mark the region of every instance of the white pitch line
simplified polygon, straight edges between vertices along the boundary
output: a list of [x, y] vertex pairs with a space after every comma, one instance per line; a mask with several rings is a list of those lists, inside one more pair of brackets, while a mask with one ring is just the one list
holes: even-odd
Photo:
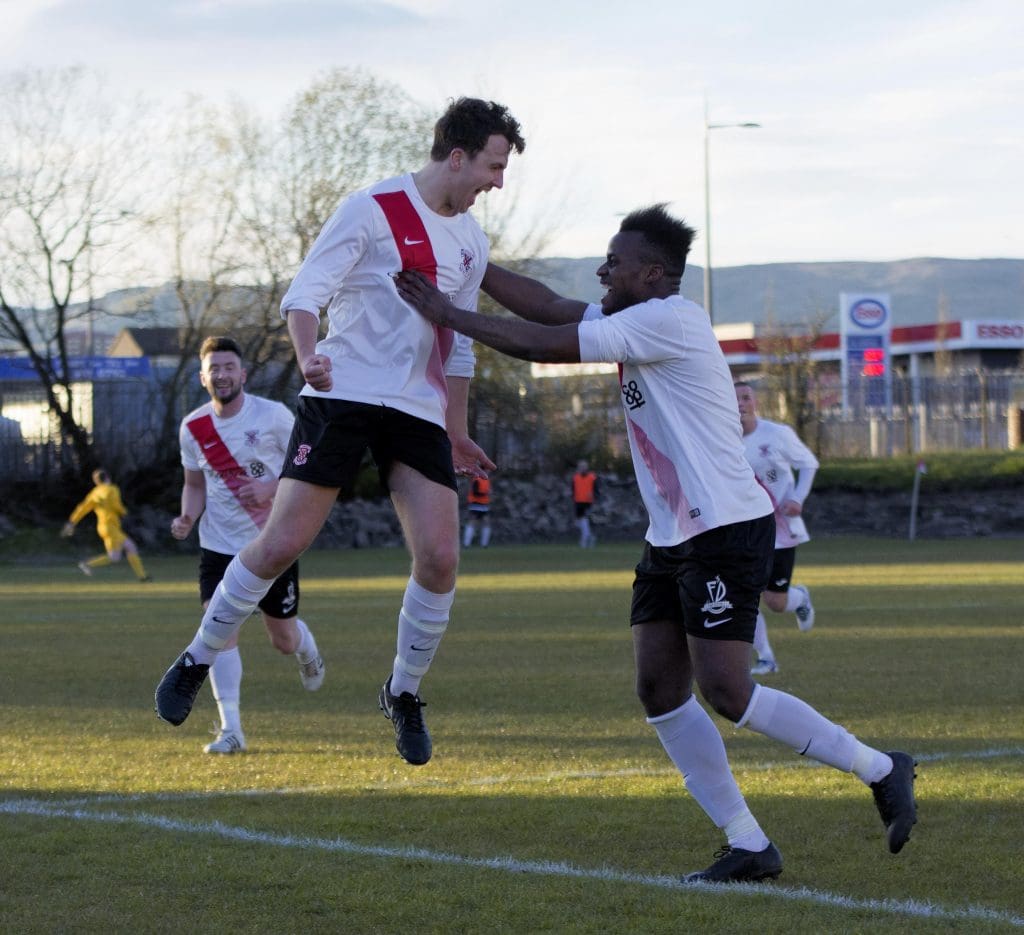
[[376, 858], [425, 861], [440, 864], [510, 872], [624, 883], [686, 892], [694, 890], [730, 898], [739, 895], [775, 898], [783, 901], [809, 903], [843, 909], [863, 910], [905, 917], [1004, 923], [1024, 928], [1024, 918], [1007, 912], [981, 907], [949, 908], [918, 900], [864, 899], [817, 891], [804, 887], [793, 888], [750, 884], [684, 884], [674, 877], [641, 874], [607, 868], [588, 869], [564, 862], [546, 861], [522, 861], [509, 856], [477, 858], [419, 848], [363, 845], [340, 838], [329, 839], [261, 832], [217, 822], [199, 823], [152, 815], [126, 815], [116, 812], [92, 812], [82, 809], [59, 808], [34, 800], [7, 800], [0, 803], [0, 813], [150, 827], [167, 831], [210, 835], [253, 844], [337, 853]]

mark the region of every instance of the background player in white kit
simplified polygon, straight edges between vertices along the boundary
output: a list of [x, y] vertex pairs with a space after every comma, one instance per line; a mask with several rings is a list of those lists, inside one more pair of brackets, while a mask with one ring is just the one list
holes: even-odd
[[631, 622], [637, 669], [637, 690], [650, 722], [694, 798], [728, 839], [712, 866], [683, 878], [688, 881], [742, 881], [777, 877], [783, 860], [750, 811], [732, 775], [721, 734], [691, 691], [695, 680], [708, 704], [728, 720], [788, 745], [801, 754], [856, 775], [871, 788], [893, 854], [905, 846], [916, 818], [913, 759], [905, 753], [875, 751], [793, 695], [752, 683], [748, 658], [759, 599], [770, 567], [775, 532], [771, 504], [744, 457], [731, 377], [705, 311], [678, 294], [693, 231], [658, 205], [626, 216], [597, 273], [607, 291], [599, 306], [563, 298], [535, 280], [490, 265], [482, 288], [526, 321], [477, 314], [457, 307], [415, 271], [398, 275], [399, 293], [435, 323], [453, 328], [510, 356], [538, 362], [617, 362], [632, 458], [650, 523], [634, 583]]
[[[232, 557], [257, 535], [269, 515], [294, 418], [285, 405], [243, 392], [246, 375], [239, 345], [231, 337], [208, 337], [200, 347], [200, 379], [211, 400], [183, 418], [179, 435], [184, 476], [180, 515], [170, 523], [174, 538], [185, 539], [199, 518], [200, 562], [200, 596], [205, 610]], [[312, 634], [298, 615], [299, 599], [298, 563], [294, 564], [279, 576], [259, 605], [270, 642], [280, 653], [297, 657], [301, 682], [308, 691], [316, 691], [323, 682], [325, 667]], [[240, 686], [243, 670], [236, 631], [210, 668], [211, 685], [221, 719], [218, 737], [204, 748], [207, 753], [233, 753], [247, 749], [240, 718]]]
[[[487, 237], [468, 212], [479, 195], [502, 186], [511, 151], [524, 151], [518, 123], [501, 104], [466, 97], [452, 103], [436, 124], [429, 161], [419, 171], [383, 181], [346, 198], [322, 229], [281, 303], [304, 381], [283, 474], [267, 526], [230, 564], [193, 640], [161, 680], [156, 692], [157, 715], [175, 725], [185, 721], [207, 668], [278, 576], [314, 541], [342, 488], [352, 484], [367, 449], [371, 452], [397, 512], [413, 562], [401, 605], [393, 668], [378, 693], [378, 704], [393, 724], [397, 751], [407, 762], [420, 766], [430, 760], [433, 745], [424, 721], [419, 688], [445, 632], [454, 598], [459, 542], [459, 510], [456, 472], [476, 477], [496, 466], [467, 435], [467, 398], [475, 361], [470, 340], [431, 325], [399, 298], [392, 276], [402, 269], [418, 269], [461, 306], [475, 308], [489, 250]], [[318, 343], [319, 315], [326, 306], [330, 325], [326, 338]]]
[[[772, 569], [762, 600], [774, 613], [794, 612], [800, 631], [813, 628], [815, 615], [809, 589], [805, 586], [791, 584], [797, 545], [808, 542], [810, 537], [802, 516], [803, 504], [810, 492], [820, 462], [790, 426], [758, 417], [756, 392], [749, 383], [738, 381], [734, 384], [742, 429], [746, 457], [759, 481], [771, 496], [776, 522], [776, 538]], [[764, 614], [759, 609], [753, 643], [756, 659], [751, 674], [768, 674], [778, 671], [778, 664], [769, 640]]]

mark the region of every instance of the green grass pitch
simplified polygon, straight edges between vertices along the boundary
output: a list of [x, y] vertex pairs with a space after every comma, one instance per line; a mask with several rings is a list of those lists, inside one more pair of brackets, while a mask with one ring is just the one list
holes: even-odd
[[811, 587], [818, 617], [814, 630], [800, 634], [790, 614], [768, 618], [781, 671], [764, 682], [795, 693], [875, 746], [906, 749], [918, 758], [919, 825], [901, 855], [889, 855], [869, 790], [853, 777], [814, 765], [779, 745], [718, 719], [740, 785], [760, 822], [782, 851], [786, 868], [777, 883], [731, 888], [681, 886], [677, 876], [708, 864], [721, 838], [686, 792], [635, 701], [627, 611], [638, 545], [500, 547], [465, 552], [452, 625], [422, 690], [436, 754], [427, 767], [409, 767], [395, 755], [392, 728], [377, 709], [376, 694], [392, 663], [397, 606], [409, 565], [402, 550], [318, 552], [303, 558], [302, 614], [316, 634], [328, 668], [321, 692], [304, 693], [293, 661], [274, 654], [256, 617], [244, 626], [242, 715], [250, 751], [230, 758], [203, 755], [217, 712], [207, 687], [182, 728], [162, 724], [152, 712], [153, 687], [199, 622], [194, 557], [146, 559], [155, 583], [139, 586], [123, 564], [83, 577], [72, 564], [12, 562], [0, 565], [0, 932], [454, 933], [995, 932], [1024, 929], [1024, 627], [1024, 540], [916, 541], [820, 538], [800, 548], [795, 580]]

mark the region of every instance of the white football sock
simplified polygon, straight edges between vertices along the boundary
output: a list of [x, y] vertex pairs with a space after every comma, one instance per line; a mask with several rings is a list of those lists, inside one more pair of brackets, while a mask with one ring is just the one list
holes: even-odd
[[274, 579], [262, 579], [251, 573], [236, 556], [228, 566], [208, 605], [197, 633], [187, 650], [197, 663], [210, 664], [215, 656], [250, 615], [274, 583]]
[[444, 594], [438, 594], [427, 590], [410, 577], [404, 596], [398, 622], [397, 651], [394, 661], [390, 692], [396, 696], [406, 692], [417, 696], [421, 680], [428, 670], [448, 624], [450, 610], [454, 601], [454, 589]]
[[463, 541], [463, 547], [468, 548], [471, 546], [475, 532], [475, 527], [471, 524], [467, 524], [464, 530]]
[[209, 676], [213, 695], [217, 705], [221, 720], [221, 731], [240, 731], [240, 684], [243, 672], [243, 668], [238, 646], [218, 653], [210, 669]]
[[877, 781], [892, 769], [891, 757], [863, 744], [843, 727], [827, 719], [797, 697], [762, 685], [756, 685], [746, 711], [736, 726], [747, 727], [790, 746], [797, 752], [846, 772], [853, 772], [867, 784]]
[[731, 846], [753, 851], [765, 850], [769, 842], [747, 805], [732, 774], [721, 735], [708, 714], [698, 702], [694, 695], [675, 711], [646, 720], [654, 727], [667, 754], [682, 775], [686, 788], [716, 826], [724, 830]]
[[482, 528], [481, 535], [481, 546], [485, 548], [488, 547], [491, 537], [491, 529], [490, 525], [486, 525]]
[[317, 645], [313, 636], [306, 623], [301, 618], [296, 618], [296, 627], [298, 631], [300, 639], [298, 646], [294, 654], [296, 656], [299, 663], [305, 665], [315, 660], [319, 654]]
[[788, 590], [784, 612], [793, 612], [804, 603], [806, 597], [806, 593], [801, 586], [791, 586]]
[[775, 661], [775, 659], [773, 651], [768, 640], [766, 622], [764, 615], [759, 609], [757, 614], [753, 644], [756, 655], [759, 660]]

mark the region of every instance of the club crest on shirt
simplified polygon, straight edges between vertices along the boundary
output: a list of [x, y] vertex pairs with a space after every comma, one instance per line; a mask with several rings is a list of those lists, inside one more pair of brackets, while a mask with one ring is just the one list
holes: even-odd
[[768, 457], [770, 450], [769, 445], [765, 444], [761, 444], [759, 447], [759, 452], [762, 457]]
[[260, 434], [259, 429], [245, 430], [245, 444], [249, 447], [255, 447], [258, 443]]
[[463, 247], [460, 252], [461, 254], [461, 259], [460, 268], [463, 274], [467, 279], [475, 264], [475, 259], [473, 255]]

